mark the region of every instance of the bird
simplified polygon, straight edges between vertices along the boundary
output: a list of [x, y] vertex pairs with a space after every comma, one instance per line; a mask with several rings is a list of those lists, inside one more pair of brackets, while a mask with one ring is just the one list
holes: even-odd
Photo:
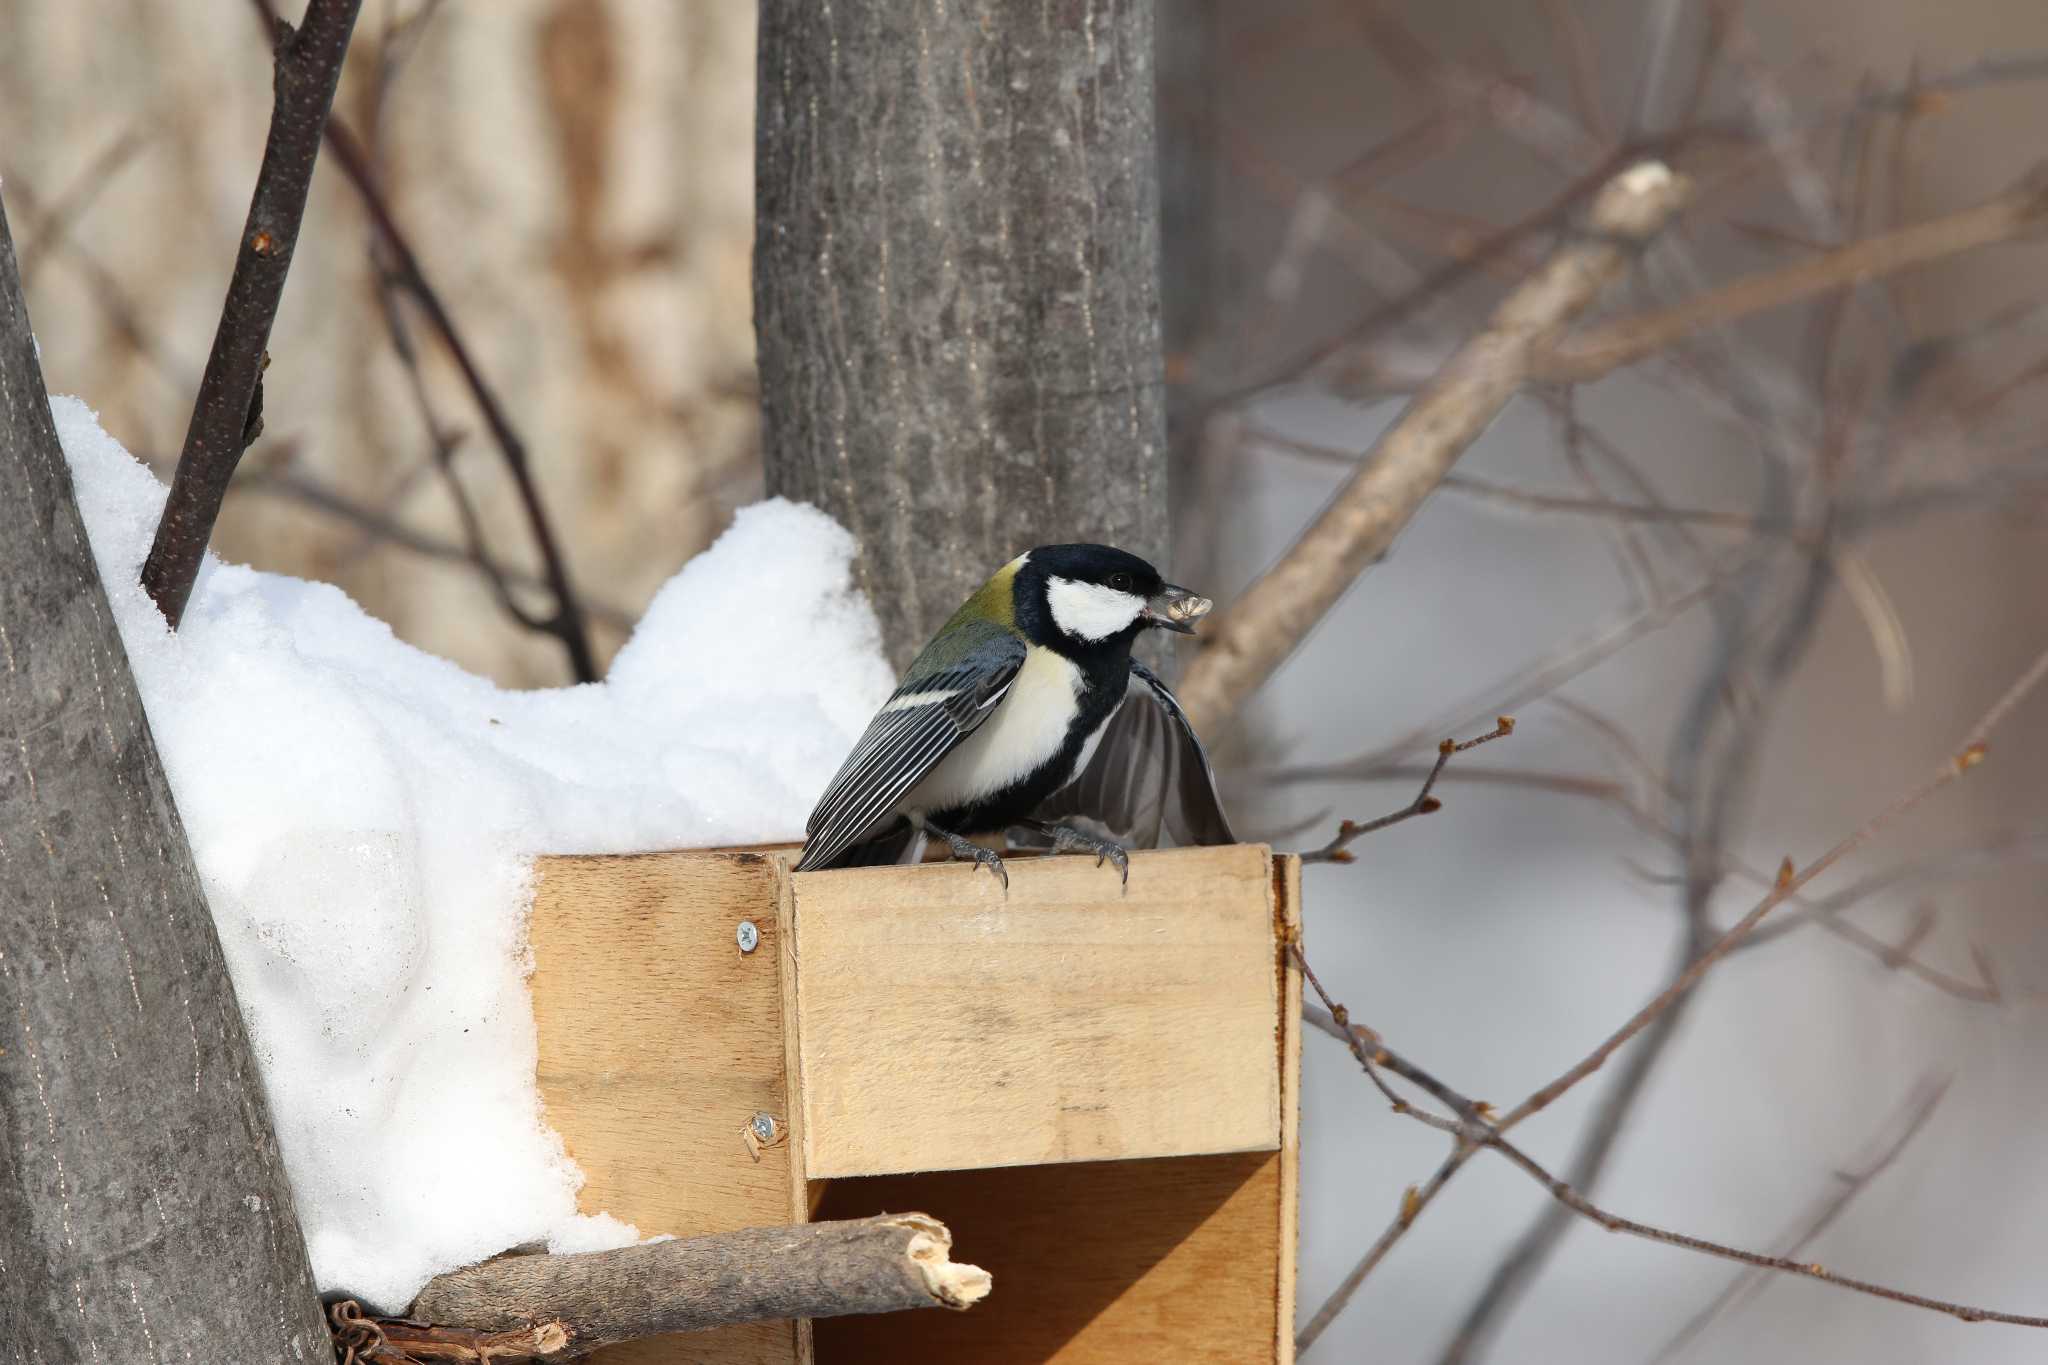
[[1181, 845], [1235, 843], [1204, 748], [1165, 682], [1131, 654], [1135, 639], [1152, 628], [1190, 635], [1211, 601], [1168, 581], [1138, 555], [1100, 544], [1057, 544], [1034, 548], [1003, 565], [960, 607], [918, 654], [824, 792], [808, 820], [798, 871], [920, 861], [929, 840], [943, 841], [955, 859], [971, 859], [1009, 886], [1003, 859], [971, 837], [1017, 830], [1055, 853], [1089, 853], [1113, 863], [1128, 884], [1128, 846], [1155, 846], [1163, 835]]

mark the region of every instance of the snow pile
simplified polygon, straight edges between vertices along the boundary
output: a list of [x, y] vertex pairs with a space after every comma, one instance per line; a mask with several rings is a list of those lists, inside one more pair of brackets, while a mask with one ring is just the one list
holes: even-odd
[[524, 929], [532, 853], [635, 850], [789, 839], [892, 683], [869, 606], [850, 588], [851, 537], [818, 510], [776, 500], [743, 511], [727, 534], [662, 588], [604, 684], [513, 693], [405, 644], [336, 588], [208, 560], [176, 637], [136, 583], [167, 490], [73, 399], [52, 404], [98, 561], [249, 1021], [318, 1282], [395, 1311], [433, 1274], [539, 1239], [577, 1251], [633, 1240], [636, 1231], [610, 1218], [578, 1218], [574, 1195], [582, 1177], [540, 1115]]

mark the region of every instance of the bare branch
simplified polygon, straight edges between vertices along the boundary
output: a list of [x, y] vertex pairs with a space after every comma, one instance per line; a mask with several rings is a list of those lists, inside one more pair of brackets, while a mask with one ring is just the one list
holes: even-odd
[[[1398, 1215], [1297, 1336], [1297, 1349], [1304, 1351], [1336, 1319], [1361, 1283], [1477, 1148], [1492, 1146], [1536, 1179], [1563, 1205], [1606, 1228], [1763, 1268], [1813, 1278], [1853, 1290], [1974, 1321], [2048, 1327], [2048, 1319], [2007, 1313], [1932, 1298], [1834, 1274], [1823, 1267], [1755, 1253], [1608, 1214], [1506, 1140], [1505, 1133], [1600, 1068], [1615, 1051], [1669, 1014], [1713, 964], [1729, 953], [1769, 912], [1897, 819], [1983, 761], [1989, 734], [2048, 674], [2048, 650], [2044, 650], [1969, 731], [1962, 745], [1929, 780], [1904, 794], [1800, 871], [1787, 858], [1774, 887], [1749, 914], [1699, 954], [1654, 999], [1585, 1058], [1496, 1120], [1491, 1107], [1468, 1099], [1393, 1053], [1375, 1033], [1352, 1024], [1347, 1011], [1328, 996], [1297, 944], [1292, 950], [1308, 983], [1368, 1074], [1382, 1066], [1417, 1084], [1452, 1110], [1457, 1120], [1454, 1148], [1426, 1185], [1406, 1191]], [[1403, 1111], [1437, 1128], [1447, 1128], [1441, 1120], [1412, 1109], [1375, 1076], [1374, 1082]]]
[[[429, 559], [469, 565], [491, 581], [505, 583], [526, 590], [545, 591], [546, 582], [530, 572], [500, 563], [474, 543], [460, 545], [409, 527], [395, 517], [353, 499], [329, 486], [297, 472], [252, 467], [242, 472], [231, 486], [231, 495], [251, 494], [289, 500], [352, 526], [370, 538]], [[621, 631], [631, 631], [636, 619], [634, 614], [615, 604], [592, 599], [585, 604], [592, 618]]]
[[1542, 0], [1545, 16], [1569, 76], [1576, 114], [1580, 125], [1601, 143], [1610, 145], [1620, 141], [1620, 136], [1604, 109], [1600, 95], [1600, 65], [1595, 43], [1578, 8], [1568, 0]]
[[[1900, 1109], [1888, 1118], [1868, 1154], [1835, 1173], [1836, 1186], [1799, 1220], [1796, 1231], [1779, 1240], [1781, 1258], [1796, 1259], [1846, 1210], [1850, 1203], [1890, 1166], [1925, 1127], [1949, 1089], [1953, 1077], [1924, 1076], [1914, 1083]], [[1656, 1362], [1668, 1361], [1682, 1354], [1719, 1316], [1759, 1293], [1771, 1280], [1765, 1269], [1755, 1267], [1735, 1274], [1725, 1289], [1679, 1330], [1656, 1355]]]
[[1502, 302], [1485, 329], [1468, 341], [1378, 440], [1375, 451], [1277, 565], [1248, 589], [1236, 605], [1217, 622], [1183, 680], [1180, 697], [1198, 727], [1213, 727], [1272, 673], [1364, 568], [1382, 554], [1465, 448], [1486, 428], [1524, 380], [1529, 359], [1592, 301], [1686, 200], [1686, 184], [1658, 163], [1641, 163], [1613, 177], [1594, 200], [1586, 231], [1573, 235], [1546, 263]]
[[1446, 739], [1440, 743], [1436, 761], [1427, 774], [1416, 797], [1406, 806], [1396, 811], [1361, 823], [1346, 819], [1342, 821], [1336, 834], [1323, 848], [1301, 854], [1302, 863], [1349, 863], [1355, 859], [1348, 846], [1358, 838], [1414, 817], [1433, 813], [1441, 808], [1441, 803], [1433, 795], [1433, 789], [1452, 756], [1512, 734], [1515, 722], [1503, 714], [1494, 730], [1463, 742]]
[[584, 613], [572, 587], [566, 563], [534, 479], [526, 447], [477, 364], [438, 293], [433, 289], [374, 177], [368, 155], [350, 131], [337, 119], [326, 122], [326, 142], [338, 166], [356, 189], [392, 259], [394, 281], [418, 303], [457, 366], [504, 457], [528, 521], [555, 604], [552, 613], [538, 619], [515, 609], [513, 614], [529, 627], [555, 636], [563, 644], [578, 682], [596, 681], [599, 675]]
[[1861, 847], [1885, 827], [1961, 777], [1986, 756], [1986, 737], [2048, 673], [2048, 651], [2042, 653], [1972, 729], [1964, 742], [1927, 781], [1903, 795], [1800, 870], [1787, 858], [1774, 889], [1693, 961], [1668, 986], [1583, 1059], [1525, 1099], [1499, 1125], [1504, 1132], [1544, 1107], [1602, 1066], [1608, 1058], [1689, 991], [1701, 976], [1748, 935], [1769, 913], [1838, 861]]
[[1541, 378], [1567, 382], [1592, 380], [1649, 356], [1701, 330], [1988, 245], [2014, 240], [2048, 225], [2048, 186], [2039, 175], [1984, 203], [1899, 230], [1858, 240], [1808, 259], [1741, 279], [1662, 311], [1603, 324], [1558, 344], [1531, 364]]
[[[1353, 1022], [1344, 1006], [1332, 1000], [1297, 947], [1290, 949], [1324, 1010], [1305, 1009], [1306, 1020], [1347, 1044], [1365, 1073], [1399, 1113], [1454, 1136], [1453, 1150], [1426, 1185], [1405, 1190], [1396, 1218], [1296, 1338], [1297, 1352], [1305, 1352], [1342, 1310], [1357, 1287], [1468, 1158], [1481, 1148], [1492, 1148], [1536, 1180], [1562, 1206], [1605, 1229], [1747, 1265], [1758, 1270], [1805, 1277], [1878, 1298], [1939, 1312], [1964, 1320], [2048, 1329], [2048, 1317], [2012, 1313], [1933, 1297], [1835, 1273], [1819, 1263], [1794, 1260], [1805, 1241], [1795, 1244], [1785, 1256], [1758, 1252], [1629, 1219], [1597, 1206], [1503, 1135], [1514, 1118], [1496, 1119], [1491, 1106], [1468, 1098], [1390, 1048], [1374, 1030]], [[1452, 1112], [1454, 1119], [1414, 1107], [1393, 1090], [1379, 1073], [1384, 1069], [1417, 1086]], [[1849, 1181], [1859, 1189], [1893, 1160], [1932, 1109], [1929, 1102], [1909, 1130]], [[1840, 1210], [1836, 1206], [1808, 1233], [1815, 1236]]]
[[141, 575], [141, 582], [173, 628], [180, 622], [232, 476], [246, 447], [257, 409], [266, 349], [305, 210], [313, 168], [361, 0], [309, 0], [300, 28], [275, 24], [275, 101], [268, 139], [223, 309], [164, 511]]

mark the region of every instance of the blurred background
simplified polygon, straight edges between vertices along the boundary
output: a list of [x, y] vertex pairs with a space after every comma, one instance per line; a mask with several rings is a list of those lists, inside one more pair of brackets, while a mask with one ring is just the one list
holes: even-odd
[[[1441, 813], [1367, 838], [1354, 865], [1310, 869], [1308, 948], [1331, 991], [1407, 1056], [1503, 1109], [1577, 1059], [1666, 982], [1687, 951], [1747, 910], [1784, 855], [1804, 863], [1934, 770], [2047, 642], [2048, 251], [2038, 240], [1997, 245], [1715, 330], [1596, 383], [1519, 398], [1217, 747], [1240, 823], [1289, 847], [1408, 802], [1438, 740], [1518, 716], [1516, 735], [1451, 763]], [[1161, 0], [1159, 46], [1165, 314], [1174, 455], [1174, 576], [1227, 601], [1309, 521], [1412, 390], [1556, 242], [1560, 198], [1627, 144], [1666, 154], [1699, 182], [1697, 202], [1605, 309], [1648, 312], [1744, 275], [1992, 198], [2037, 169], [2048, 119], [2048, 8], [2027, 0], [1784, 0], [1770, 5], [1694, 0]], [[362, 134], [392, 209], [525, 442], [605, 659], [656, 587], [761, 490], [749, 290], [755, 14], [744, 0], [368, 0], [336, 108]], [[2048, 700], [2007, 720], [1985, 764], [1813, 888], [1829, 909], [1723, 963], [1685, 1008], [1519, 1135], [1616, 1212], [1970, 1304], [2048, 1313], [2048, 904]], [[51, 390], [82, 395], [116, 437], [169, 475], [214, 327], [270, 110], [267, 46], [247, 0], [15, 0], [0, 9], [0, 167]], [[214, 543], [225, 557], [340, 584], [412, 642], [514, 686], [567, 682], [561, 650], [502, 611], [477, 556], [519, 579], [540, 569], [510, 481], [452, 361], [391, 283], [360, 199], [324, 158], [272, 347], [264, 436], [244, 463]], [[1446, 1190], [1310, 1349], [1307, 1360], [2008, 1360], [2048, 1350], [2046, 1339], [1781, 1279], [1712, 1312], [1738, 1267], [1572, 1224], [1517, 1258], [1553, 1204], [1525, 1175], [1482, 1156]], [[1444, 1138], [1390, 1113], [1337, 1042], [1307, 1038], [1302, 1317], [1321, 1305], [1443, 1154]]]

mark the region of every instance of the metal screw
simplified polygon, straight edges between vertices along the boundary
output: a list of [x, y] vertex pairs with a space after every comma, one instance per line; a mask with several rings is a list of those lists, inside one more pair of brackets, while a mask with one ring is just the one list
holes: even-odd
[[758, 927], [750, 920], [742, 920], [737, 927], [736, 939], [742, 953], [752, 953], [758, 946], [760, 937]]
[[754, 1134], [761, 1142], [768, 1142], [773, 1140], [776, 1125], [773, 1117], [765, 1112], [757, 1112], [750, 1122]]

